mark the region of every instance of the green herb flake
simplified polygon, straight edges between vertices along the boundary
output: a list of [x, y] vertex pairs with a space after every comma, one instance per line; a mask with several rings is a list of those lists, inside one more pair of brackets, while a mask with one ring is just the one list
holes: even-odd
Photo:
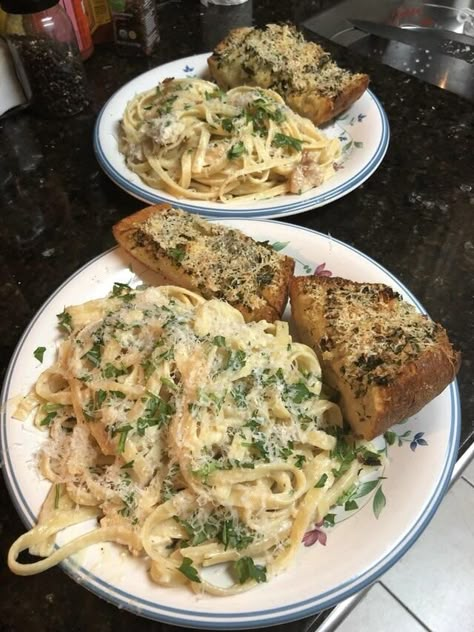
[[121, 299], [127, 302], [131, 301], [135, 297], [135, 293], [129, 285], [123, 283], [115, 282], [113, 286], [112, 293], [112, 297]]
[[234, 387], [231, 390], [231, 395], [238, 409], [239, 408], [247, 408], [247, 403], [246, 399], [247, 395], [247, 388], [245, 383], [235, 383]]
[[40, 426], [49, 426], [53, 420], [57, 415], [57, 411], [50, 411], [40, 422]]
[[316, 484], [313, 486], [316, 488], [323, 488], [327, 482], [328, 476], [325, 472], [320, 478]]
[[64, 309], [61, 313], [56, 315], [56, 316], [58, 320], [58, 326], [62, 329], [69, 333], [72, 331], [72, 319], [71, 314]]
[[128, 369], [122, 365], [120, 368], [108, 362], [102, 372], [104, 377], [108, 379], [115, 378], [119, 377], [123, 375], [127, 375]]
[[91, 349], [84, 354], [80, 359], [87, 359], [93, 366], [98, 367], [100, 366], [101, 358], [101, 345], [95, 342]]
[[104, 390], [100, 389], [96, 392], [95, 397], [95, 408], [99, 410], [102, 406], [107, 397], [107, 392]]
[[118, 399], [125, 399], [126, 395], [122, 391], [116, 390], [112, 390], [108, 392], [110, 393], [108, 394]]
[[276, 147], [288, 147], [293, 149], [297, 151], [302, 151], [302, 145], [303, 141], [287, 135], [280, 133], [276, 133], [271, 144]]
[[229, 118], [225, 118], [221, 120], [221, 126], [226, 132], [230, 133], [234, 130], [234, 126], [233, 119]]
[[246, 151], [244, 144], [242, 141], [240, 141], [231, 146], [232, 147], [228, 150], [227, 155], [228, 159], [231, 160], [238, 158], [243, 155]]
[[229, 548], [238, 550], [242, 550], [248, 547], [254, 541], [254, 536], [250, 534], [250, 532], [244, 529], [238, 527], [234, 520], [224, 520], [220, 531], [217, 538], [224, 544], [225, 551]]
[[45, 354], [46, 348], [47, 347], [41, 346], [40, 346], [36, 348], [33, 353], [34, 357], [41, 363], [43, 362], [44, 352]]
[[186, 250], [185, 245], [178, 245], [174, 248], [170, 248], [168, 251], [168, 254], [175, 262], [180, 263], [182, 262], [186, 255]]
[[295, 456], [294, 464], [298, 469], [302, 469], [304, 464], [306, 461], [306, 456], [302, 454], [300, 454]]
[[112, 433], [112, 436], [115, 436], [116, 434], [120, 434], [117, 450], [119, 453], [123, 453], [125, 448], [126, 439], [128, 434], [132, 428], [131, 424], [127, 424], [115, 429]]
[[224, 368], [229, 370], [236, 371], [242, 368], [246, 363], [246, 353], [240, 349], [235, 351], [231, 351], [227, 360], [227, 362]]
[[184, 557], [182, 562], [178, 570], [188, 578], [191, 582], [201, 583], [198, 573], [195, 567], [194, 567], [191, 559], [187, 557]]
[[266, 566], [256, 565], [251, 557], [245, 556], [233, 563], [233, 568], [236, 574], [239, 583], [243, 584], [249, 580], [254, 580], [258, 583], [267, 582], [266, 571]]
[[213, 344], [217, 346], [218, 347], [225, 347], [226, 345], [226, 340], [224, 336], [218, 335], [213, 338]]
[[150, 394], [148, 398], [144, 398], [146, 405], [142, 416], [137, 421], [137, 432], [140, 436], [144, 436], [145, 432], [148, 427], [158, 426], [160, 427], [169, 421], [170, 418], [174, 411], [173, 407], [158, 396]]
[[285, 391], [285, 396], [292, 401], [297, 404], [299, 404], [315, 395], [309, 390], [304, 382], [300, 381], [299, 382], [292, 384], [286, 386]]

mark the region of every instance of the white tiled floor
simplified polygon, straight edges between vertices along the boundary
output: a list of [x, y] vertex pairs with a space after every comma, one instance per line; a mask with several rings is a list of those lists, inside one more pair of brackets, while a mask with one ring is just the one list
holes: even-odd
[[337, 632], [358, 632], [363, 630], [365, 632], [376, 632], [380, 631], [387, 632], [425, 632], [425, 628], [415, 620], [407, 610], [394, 599], [380, 583], [376, 583], [370, 590], [364, 598], [343, 622], [337, 627]]
[[432, 632], [474, 632], [474, 460], [447, 494], [431, 523], [408, 553], [374, 585], [343, 622], [336, 628], [337, 632], [421, 632], [426, 629]]

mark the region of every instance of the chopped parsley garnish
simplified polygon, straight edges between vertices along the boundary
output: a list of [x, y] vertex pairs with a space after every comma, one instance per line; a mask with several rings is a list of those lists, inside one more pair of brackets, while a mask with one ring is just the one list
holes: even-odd
[[309, 390], [304, 382], [300, 381], [293, 384], [286, 385], [285, 390], [285, 396], [292, 401], [297, 404], [299, 404], [315, 395]]
[[324, 472], [318, 481], [314, 486], [316, 488], [323, 488], [327, 481], [328, 477], [329, 476], [325, 473]]
[[243, 382], [236, 382], [231, 390], [231, 395], [238, 409], [239, 408], [247, 408], [247, 403], [246, 399], [248, 392], [247, 385]]
[[172, 107], [174, 103], [178, 97], [178, 95], [174, 95], [172, 96], [167, 98], [163, 103], [162, 107], [159, 108], [159, 110], [160, 114], [168, 114], [172, 111]]
[[266, 444], [265, 439], [262, 434], [262, 438], [256, 439], [250, 442], [244, 442], [241, 444], [245, 447], [249, 447], [252, 451], [256, 453], [257, 458], [261, 458], [266, 462], [270, 462], [270, 457], [268, 448]]
[[140, 436], [144, 436], [146, 429], [153, 426], [161, 426], [169, 421], [170, 417], [174, 412], [173, 407], [158, 396], [151, 394], [148, 398], [144, 398], [146, 405], [142, 416], [137, 421], [137, 431]]
[[110, 395], [118, 399], [123, 399], [127, 396], [122, 391], [116, 390], [112, 390], [108, 392], [109, 394]]
[[72, 319], [71, 314], [64, 309], [62, 313], [56, 315], [58, 320], [58, 323], [59, 327], [63, 329], [69, 333], [72, 331]]
[[218, 335], [213, 338], [213, 344], [217, 346], [218, 347], [225, 347], [226, 343], [226, 340], [224, 336]]
[[231, 370], [236, 371], [242, 368], [246, 363], [246, 353], [240, 349], [235, 351], [231, 351], [229, 354], [226, 365], [225, 364], [224, 369], [228, 369]]
[[168, 250], [168, 254], [172, 259], [178, 263], [182, 262], [186, 255], [186, 250], [185, 245], [182, 245], [178, 244], [177, 246]]
[[289, 441], [286, 447], [281, 447], [280, 450], [279, 456], [285, 460], [287, 460], [293, 453], [294, 446], [292, 441]]
[[243, 155], [246, 151], [244, 144], [241, 140], [233, 145], [232, 146], [227, 152], [227, 156], [230, 160], [238, 158]]
[[116, 378], [128, 374], [128, 369], [122, 365], [122, 366], [118, 367], [108, 362], [102, 372], [104, 377], [109, 379], [112, 378]]
[[247, 530], [236, 524], [234, 520], [224, 520], [218, 538], [224, 545], [225, 551], [229, 548], [240, 550], [247, 548], [254, 540], [254, 536]]
[[295, 456], [294, 464], [298, 469], [302, 469], [304, 464], [306, 461], [306, 456], [302, 454], [300, 454]]
[[112, 297], [121, 299], [127, 302], [131, 301], [135, 297], [135, 293], [129, 285], [123, 283], [115, 282], [113, 286], [112, 293]]
[[237, 550], [242, 550], [248, 547], [255, 539], [255, 534], [243, 524], [239, 521], [234, 519], [227, 514], [217, 511], [209, 514], [204, 522], [197, 514], [190, 516], [188, 520], [176, 519], [184, 528], [190, 539], [186, 542], [188, 546], [196, 546], [204, 542], [216, 540], [224, 545], [225, 551], [229, 548]]
[[105, 391], [101, 389], [100, 389], [96, 392], [95, 397], [95, 408], [99, 410], [107, 397], [107, 391]]
[[276, 133], [273, 139], [272, 144], [276, 147], [288, 147], [293, 149], [297, 151], [302, 151], [302, 145], [303, 141], [287, 135], [280, 133]]
[[194, 582], [201, 583], [198, 573], [196, 569], [193, 565], [191, 559], [187, 557], [184, 557], [182, 562], [178, 570], [186, 576], [190, 581]]
[[42, 346], [40, 346], [36, 348], [33, 353], [34, 357], [40, 362], [42, 363], [43, 361], [44, 354], [46, 350], [46, 347]]
[[101, 345], [95, 342], [91, 349], [84, 354], [80, 359], [87, 359], [92, 364], [96, 367], [100, 367], [101, 357]]
[[229, 118], [225, 118], [221, 120], [221, 125], [224, 130], [229, 133], [230, 133], [234, 130], [234, 126], [233, 119]]
[[46, 426], [50, 425], [53, 420], [57, 415], [57, 411], [50, 411], [40, 422], [40, 426]]
[[242, 584], [252, 579], [258, 583], [267, 582], [266, 571], [266, 566], [256, 565], [251, 557], [245, 556], [233, 563], [233, 568], [237, 576], [238, 582]]
[[131, 424], [127, 424], [115, 429], [112, 432], [112, 436], [115, 436], [116, 434], [120, 434], [120, 436], [117, 449], [119, 453], [123, 452], [125, 448], [126, 439], [129, 432], [132, 428]]
[[257, 411], [254, 411], [249, 419], [245, 422], [244, 427], [248, 427], [252, 429], [253, 430], [259, 430], [262, 423], [263, 423], [263, 419], [259, 417]]

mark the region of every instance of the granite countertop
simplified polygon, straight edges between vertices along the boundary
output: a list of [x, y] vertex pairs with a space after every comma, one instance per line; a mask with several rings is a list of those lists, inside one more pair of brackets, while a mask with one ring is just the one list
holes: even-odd
[[[327, 46], [345, 66], [370, 73], [372, 89], [385, 108], [391, 127], [391, 143], [382, 165], [363, 185], [344, 197], [323, 207], [284, 220], [328, 234], [357, 248], [387, 268], [413, 292], [433, 318], [443, 323], [455, 344], [463, 350], [463, 363], [458, 380], [462, 406], [462, 429], [459, 456], [473, 443], [474, 397], [472, 374], [474, 339], [474, 175], [472, 159], [474, 119], [472, 103], [327, 42]], [[120, 190], [104, 175], [94, 157], [91, 140], [94, 123], [101, 106], [119, 87], [143, 71], [173, 59], [209, 50], [236, 21], [227, 14], [206, 10], [195, 0], [176, 0], [159, 8], [161, 41], [156, 54], [146, 59], [119, 58], [112, 45], [100, 45], [86, 64], [92, 99], [90, 108], [72, 119], [56, 121], [37, 119], [27, 111], [0, 120], [0, 206], [3, 214], [0, 226], [0, 327], [2, 379], [19, 337], [39, 307], [62, 282], [87, 261], [114, 245], [111, 225], [144, 205]], [[73, 631], [169, 630], [174, 627], [141, 619], [118, 609], [81, 588], [56, 568], [30, 579], [14, 576], [1, 564], [0, 630], [7, 632], [32, 628], [40, 632], [66, 629]], [[281, 0], [253, 0], [253, 20], [257, 24], [280, 20], [302, 21], [327, 3], [308, 0], [291, 3]], [[12, 541], [24, 531], [2, 481], [0, 485], [0, 523], [1, 555], [3, 560]], [[303, 630], [302, 622], [272, 629]]]

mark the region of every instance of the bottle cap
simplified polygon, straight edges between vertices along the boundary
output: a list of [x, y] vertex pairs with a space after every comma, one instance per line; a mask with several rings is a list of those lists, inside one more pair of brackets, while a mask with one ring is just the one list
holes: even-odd
[[50, 8], [58, 4], [59, 0], [0, 0], [0, 6], [6, 13], [22, 15], [40, 12]]

